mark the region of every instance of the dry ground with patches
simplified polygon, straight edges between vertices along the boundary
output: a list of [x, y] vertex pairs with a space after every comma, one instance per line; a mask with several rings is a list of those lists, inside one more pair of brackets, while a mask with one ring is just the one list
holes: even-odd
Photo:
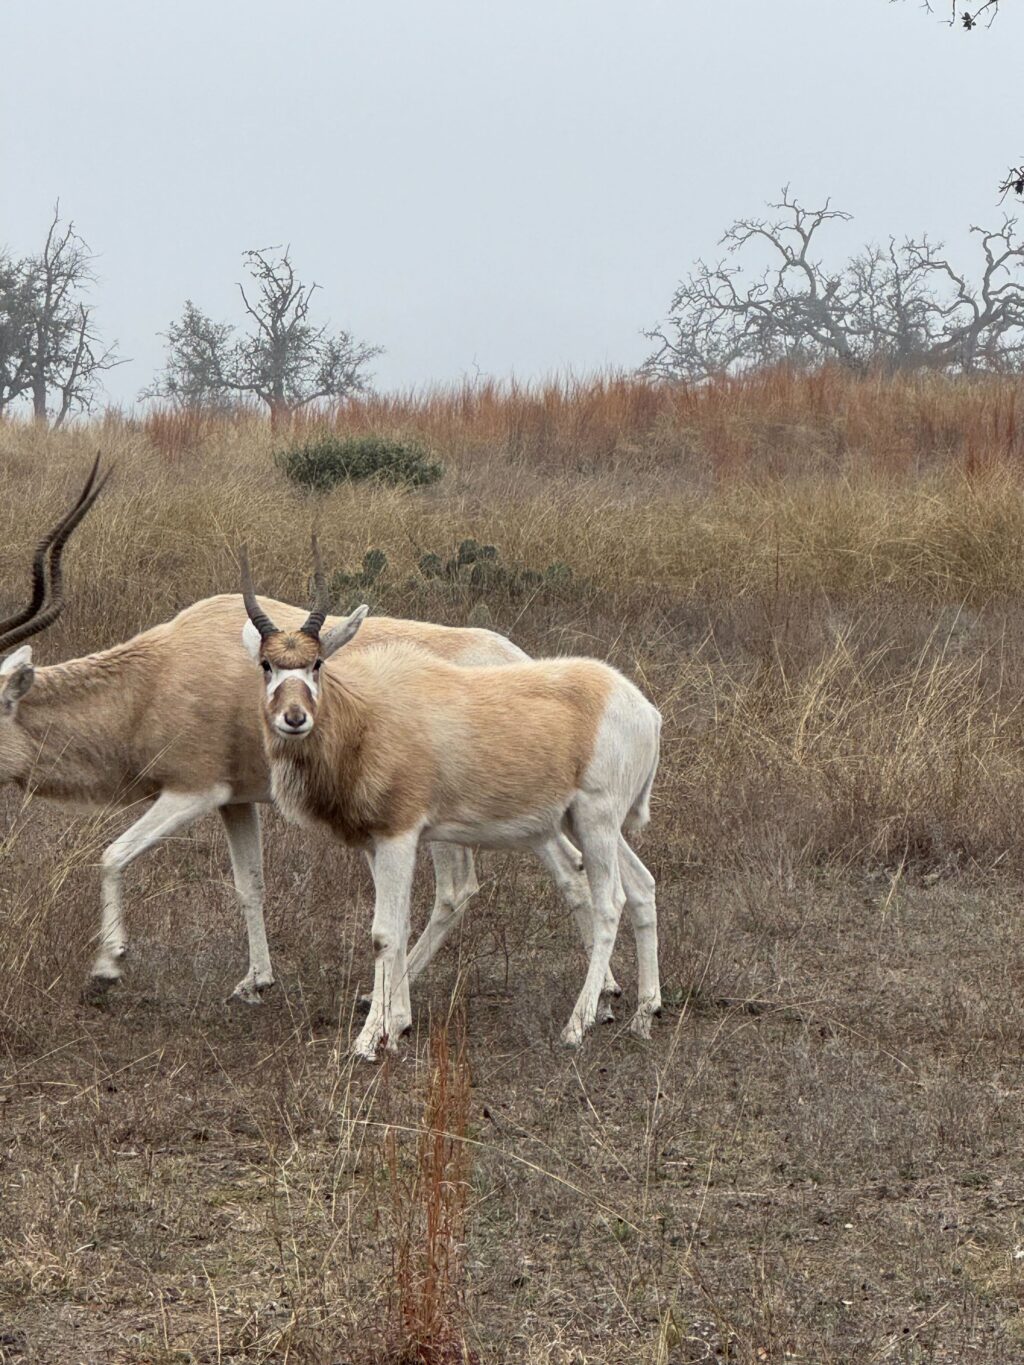
[[[828, 376], [766, 380], [673, 396], [622, 383], [536, 395], [465, 394], [361, 405], [337, 424], [424, 434], [449, 467], [441, 485], [414, 494], [360, 487], [332, 494], [319, 509], [325, 555], [350, 568], [379, 546], [393, 566], [374, 592], [377, 609], [460, 623], [482, 612], [533, 653], [589, 652], [611, 659], [640, 681], [666, 712], [664, 763], [642, 852], [658, 879], [665, 1013], [647, 1046], [625, 1033], [635, 976], [628, 933], [615, 954], [627, 1001], [577, 1057], [556, 1046], [584, 970], [571, 925], [539, 872], [522, 856], [482, 855], [483, 886], [462, 933], [414, 996], [416, 1027], [397, 1060], [377, 1070], [346, 1060], [356, 994], [371, 978], [369, 879], [361, 861], [267, 816], [268, 926], [280, 985], [260, 1010], [225, 1005], [245, 958], [220, 826], [212, 821], [138, 863], [127, 878], [130, 973], [102, 1011], [78, 1002], [98, 913], [97, 854], [126, 816], [80, 816], [5, 792], [0, 799], [0, 1360], [24, 1362], [362, 1362], [393, 1360], [402, 1322], [401, 1265], [423, 1231], [412, 1182], [428, 1099], [430, 1021], [464, 1019], [469, 1086], [464, 1236], [453, 1250], [450, 1320], [482, 1362], [682, 1365], [691, 1362], [1012, 1362], [1024, 1358], [1024, 1125], [1022, 1121], [1024, 814], [1024, 515], [1017, 420], [1022, 391], [1012, 384], [861, 383]], [[288, 489], [269, 461], [273, 438], [260, 424], [162, 416], [142, 424], [115, 418], [57, 436], [0, 425], [0, 607], [18, 596], [28, 549], [100, 445], [119, 461], [115, 479], [69, 551], [67, 616], [36, 647], [43, 662], [110, 643], [208, 593], [235, 588], [232, 550], [244, 533], [268, 590], [303, 599], [309, 503]], [[423, 583], [414, 564], [468, 536], [497, 544], [505, 561], [573, 569], [527, 591]], [[425, 868], [414, 911], [422, 921], [431, 893]]]

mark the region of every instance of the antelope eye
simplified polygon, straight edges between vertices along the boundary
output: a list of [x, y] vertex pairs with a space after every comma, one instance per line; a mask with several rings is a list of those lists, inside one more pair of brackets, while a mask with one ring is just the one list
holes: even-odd
[[271, 671], [271, 666], [269, 661], [265, 660], [261, 660], [261, 666], [265, 674], [269, 675]]
[[315, 674], [319, 672], [321, 668], [322, 664], [322, 659], [318, 658], [315, 662], [313, 666], [313, 673]]

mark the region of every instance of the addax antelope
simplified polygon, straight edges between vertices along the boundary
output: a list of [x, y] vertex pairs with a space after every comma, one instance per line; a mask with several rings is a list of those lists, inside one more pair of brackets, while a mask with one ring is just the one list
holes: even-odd
[[[102, 918], [90, 989], [99, 993], [121, 978], [128, 943], [122, 910], [122, 882], [126, 868], [150, 847], [217, 810], [226, 830], [235, 883], [248, 932], [249, 970], [233, 991], [236, 998], [255, 1004], [274, 979], [263, 919], [263, 879], [258, 803], [270, 801], [269, 778], [258, 717], [260, 682], [239, 639], [247, 615], [240, 595], [222, 595], [200, 601], [173, 618], [103, 652], [48, 667], [35, 667], [27, 640], [56, 620], [64, 605], [61, 557], [66, 542], [98, 497], [104, 482], [95, 463], [79, 500], [40, 543], [33, 558], [31, 596], [24, 609], [0, 623], [0, 670], [0, 783], [13, 782], [37, 795], [95, 808], [144, 808], [140, 816], [102, 855]], [[377, 617], [362, 634], [364, 645], [406, 640], [457, 665], [515, 663], [527, 657], [517, 646], [495, 633]], [[424, 966], [456, 923], [477, 886], [472, 855], [469, 850], [432, 846], [436, 876], [435, 904], [418, 962]], [[575, 848], [562, 838], [544, 850], [587, 945], [590, 941], [591, 908]], [[263, 608], [289, 628], [300, 627], [307, 613], [282, 602], [264, 601]], [[610, 974], [605, 989], [618, 990]]]
[[407, 959], [410, 894], [420, 839], [470, 846], [531, 849], [542, 855], [568, 826], [580, 846], [593, 905], [593, 931], [586, 979], [561, 1040], [576, 1047], [595, 1020], [623, 905], [628, 909], [637, 946], [639, 1000], [630, 1029], [646, 1038], [660, 1006], [654, 879], [622, 834], [646, 824], [659, 753], [660, 712], [613, 667], [595, 660], [566, 658], [490, 667], [457, 668], [411, 644], [395, 642], [356, 651], [351, 647], [369, 610], [364, 605], [328, 628], [322, 612], [314, 612], [298, 630], [279, 624], [257, 599], [243, 548], [243, 595], [249, 619], [242, 638], [264, 675], [262, 726], [274, 798], [287, 819], [322, 830], [368, 853], [376, 890], [372, 935], [375, 958], [374, 988], [367, 1019], [354, 1047], [356, 1055], [372, 1061], [382, 1043], [392, 1048], [411, 1021], [409, 984], [418, 969], [418, 945]]

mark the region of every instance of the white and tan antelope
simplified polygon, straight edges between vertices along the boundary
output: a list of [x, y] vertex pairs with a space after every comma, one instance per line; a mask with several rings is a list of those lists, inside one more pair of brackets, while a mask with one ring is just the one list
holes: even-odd
[[279, 624], [257, 599], [243, 548], [243, 596], [249, 618], [242, 638], [266, 677], [261, 715], [274, 799], [286, 817], [307, 827], [326, 829], [343, 843], [366, 850], [375, 882], [373, 997], [354, 1054], [371, 1061], [382, 1044], [392, 1048], [412, 1021], [409, 984], [421, 968], [419, 943], [407, 958], [410, 896], [418, 845], [422, 839], [459, 845], [534, 850], [547, 863], [547, 851], [568, 826], [580, 848], [593, 905], [593, 933], [586, 979], [561, 1039], [576, 1047], [599, 1016], [601, 995], [623, 905], [630, 914], [638, 957], [638, 1003], [630, 1030], [646, 1038], [660, 1004], [654, 879], [622, 834], [646, 824], [659, 753], [660, 713], [620, 672], [597, 660], [567, 658], [460, 669], [412, 644], [397, 641], [356, 651], [350, 643], [369, 627], [365, 605], [328, 628], [322, 611], [313, 613], [298, 631]]
[[[142, 815], [102, 854], [102, 919], [91, 981], [92, 993], [100, 993], [121, 978], [128, 944], [122, 908], [122, 880], [127, 866], [161, 840], [179, 834], [203, 816], [217, 810], [226, 830], [234, 878], [248, 933], [249, 967], [232, 996], [254, 1004], [274, 979], [264, 926], [262, 857], [258, 805], [271, 799], [259, 721], [260, 680], [239, 640], [247, 612], [239, 594], [214, 596], [108, 650], [48, 667], [34, 666], [28, 640], [54, 621], [64, 606], [60, 553], [103, 487], [96, 462], [78, 501], [39, 544], [32, 563], [32, 591], [26, 607], [0, 624], [0, 669], [0, 784], [12, 782], [38, 796], [104, 809], [144, 807]], [[364, 646], [404, 640], [458, 665], [512, 663], [527, 657], [517, 646], [494, 632], [375, 617], [360, 638]], [[424, 966], [456, 923], [477, 886], [472, 854], [462, 848], [432, 846], [436, 878], [435, 902], [417, 963]], [[576, 851], [566, 839], [553, 840], [544, 855], [577, 919], [585, 946], [590, 943], [590, 904]], [[262, 606], [288, 627], [300, 627], [307, 612], [269, 599]], [[618, 992], [610, 973], [605, 988]]]

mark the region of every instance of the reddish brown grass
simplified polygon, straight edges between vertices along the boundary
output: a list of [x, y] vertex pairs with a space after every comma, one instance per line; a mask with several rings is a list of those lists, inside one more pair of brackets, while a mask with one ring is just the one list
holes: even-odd
[[[429, 1030], [426, 1093], [412, 1172], [402, 1170], [396, 1129], [385, 1130], [385, 1152], [391, 1184], [395, 1248], [395, 1285], [403, 1365], [474, 1365], [480, 1358], [464, 1341], [465, 1294], [463, 1266], [467, 1207], [470, 1199], [468, 1130], [470, 1095], [470, 1077], [464, 1018], [460, 1011], [453, 1026], [446, 1020], [432, 1023]], [[451, 1046], [451, 1032], [456, 1040], [454, 1055]]]
[[[958, 466], [969, 474], [1020, 462], [1024, 449], [1024, 384], [1001, 378], [958, 380], [929, 374], [861, 379], [836, 368], [808, 374], [782, 368], [740, 378], [724, 378], [696, 386], [667, 387], [623, 375], [563, 380], [535, 385], [486, 381], [413, 393], [358, 396], [330, 412], [298, 413], [280, 439], [293, 439], [324, 429], [346, 434], [381, 432], [415, 435], [455, 461], [500, 456], [518, 463], [587, 474], [622, 467], [680, 469], [693, 478], [756, 478], [868, 468], [873, 474], [915, 474], [935, 465]], [[242, 411], [229, 419], [157, 409], [142, 419], [141, 430], [165, 453], [202, 446], [220, 426], [263, 425], [261, 417]]]

